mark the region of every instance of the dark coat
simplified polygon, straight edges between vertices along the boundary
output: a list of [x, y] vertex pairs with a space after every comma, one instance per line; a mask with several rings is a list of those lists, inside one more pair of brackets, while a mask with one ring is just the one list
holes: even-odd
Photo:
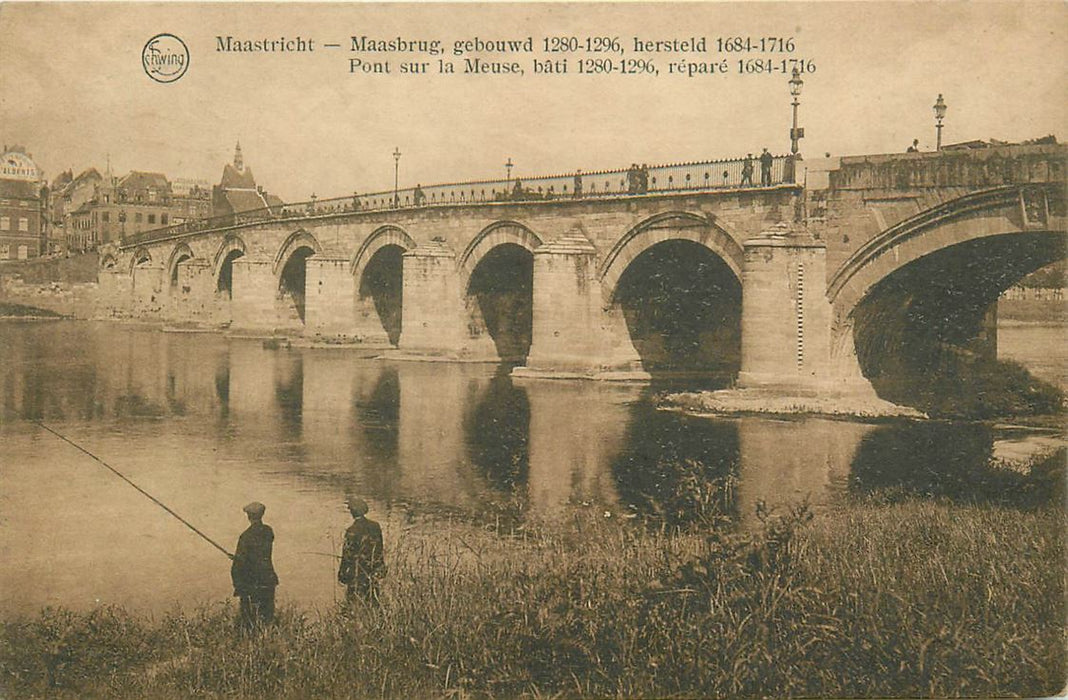
[[359, 516], [347, 529], [338, 575], [339, 582], [346, 585], [351, 585], [358, 579], [366, 579], [378, 573], [383, 573], [385, 568], [381, 527], [374, 521]]
[[273, 530], [261, 522], [250, 525], [240, 536], [232, 563], [231, 572], [235, 596], [247, 596], [258, 590], [278, 586], [278, 578], [272, 564]]

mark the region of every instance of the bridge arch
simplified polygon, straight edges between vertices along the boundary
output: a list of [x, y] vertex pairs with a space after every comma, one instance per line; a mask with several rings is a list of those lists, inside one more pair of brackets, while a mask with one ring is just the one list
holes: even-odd
[[360, 325], [367, 323], [372, 335], [384, 333], [389, 344], [396, 346], [399, 342], [402, 325], [403, 303], [403, 253], [416, 247], [415, 241], [400, 227], [393, 225], [385, 225], [372, 232], [355, 253], [350, 265], [356, 291], [354, 302], [357, 321]]
[[688, 212], [666, 212], [640, 222], [619, 239], [602, 262], [599, 271], [603, 303], [609, 318], [630, 341], [645, 371], [656, 374], [697, 373], [726, 385], [739, 372], [741, 359], [741, 282], [742, 248], [729, 234], [706, 217]]
[[276, 278], [280, 277], [285, 267], [294, 255], [303, 249], [311, 251], [307, 256], [322, 253], [322, 247], [314, 235], [305, 230], [301, 229], [289, 235], [280, 247], [274, 258], [273, 273]]
[[828, 298], [840, 317], [848, 316], [877, 284], [895, 272], [920, 259], [964, 242], [1005, 235], [1036, 232], [1063, 233], [1066, 229], [1063, 189], [1056, 187], [1030, 186], [1006, 186], [970, 193], [923, 211], [885, 230], [857, 250], [835, 271], [828, 283]]
[[1063, 190], [1054, 187], [1017, 185], [980, 191], [950, 200], [892, 226], [864, 245], [842, 264], [830, 279], [828, 295], [834, 309], [833, 347], [855, 351], [859, 368], [883, 398], [929, 410], [928, 402], [960, 391], [969, 394], [982, 393], [997, 354], [996, 305], [999, 295], [1029, 273], [1065, 258], [1068, 241]]
[[307, 259], [322, 252], [322, 248], [317, 239], [310, 233], [302, 229], [291, 234], [280, 248], [275, 258], [273, 272], [277, 280], [278, 298], [284, 303], [287, 299], [291, 304], [291, 312], [296, 315], [296, 319], [302, 326], [306, 321], [306, 299]]
[[469, 244], [457, 262], [467, 315], [468, 340], [476, 348], [475, 352], [510, 363], [523, 363], [529, 352], [533, 333], [533, 253], [542, 243], [541, 238], [524, 225], [513, 221], [499, 221], [483, 229]]
[[416, 245], [415, 241], [405, 230], [398, 226], [389, 224], [382, 226], [372, 232], [356, 251], [350, 263], [350, 270], [358, 281], [362, 276], [363, 272], [367, 265], [377, 252], [388, 246], [396, 246], [406, 251], [413, 249]]
[[101, 258], [100, 262], [100, 266], [102, 269], [113, 270], [118, 266], [118, 262], [115, 256], [111, 253], [107, 253]]
[[216, 293], [225, 294], [227, 298], [232, 298], [233, 290], [233, 262], [246, 254], [246, 245], [243, 239], [235, 234], [227, 234], [215, 253], [212, 266], [214, 279], [216, 283]]
[[688, 240], [703, 246], [722, 259], [740, 281], [744, 251], [731, 235], [707, 217], [687, 212], [679, 211], [662, 213], [644, 220], [625, 233], [616, 243], [603, 260], [598, 272], [601, 281], [602, 295], [606, 304], [610, 303], [615, 294], [620, 278], [624, 272], [637, 257], [656, 244], [670, 240]]
[[153, 260], [150, 249], [144, 246], [140, 246], [135, 249], [130, 262], [131, 274], [134, 269], [141, 267], [144, 267], [152, 263]]
[[501, 244], [513, 244], [525, 249], [531, 253], [542, 244], [541, 238], [528, 227], [518, 222], [505, 220], [496, 222], [484, 228], [472, 239], [459, 258], [457, 264], [463, 286], [467, 287], [472, 273], [484, 257], [492, 250]]
[[176, 287], [178, 282], [178, 265], [185, 260], [193, 259], [195, 257], [193, 251], [187, 243], [179, 243], [170, 253], [166, 267], [169, 284], [172, 289]]

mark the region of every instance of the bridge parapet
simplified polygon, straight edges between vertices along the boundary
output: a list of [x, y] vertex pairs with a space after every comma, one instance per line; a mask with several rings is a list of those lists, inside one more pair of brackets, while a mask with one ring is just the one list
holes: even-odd
[[829, 173], [830, 190], [901, 189], [944, 187], [982, 188], [1008, 184], [1064, 182], [1066, 178], [1065, 165], [1068, 160], [1068, 145], [1008, 145], [981, 149], [949, 150], [927, 153], [912, 153], [841, 157], [838, 168]]
[[[741, 188], [760, 189], [760, 165], [757, 157], [751, 160], [753, 171], [746, 177], [745, 158], [737, 158], [662, 165], [647, 167], [572, 173], [538, 177], [475, 181], [433, 185], [326, 199], [318, 199], [185, 222], [169, 227], [150, 230], [126, 239], [121, 247], [126, 248], [146, 243], [274, 221], [295, 220], [326, 215], [521, 201], [544, 201], [578, 199], [609, 199], [640, 195], [682, 193]], [[792, 156], [774, 156], [770, 174], [770, 186], [774, 187], [794, 182], [794, 164]]]

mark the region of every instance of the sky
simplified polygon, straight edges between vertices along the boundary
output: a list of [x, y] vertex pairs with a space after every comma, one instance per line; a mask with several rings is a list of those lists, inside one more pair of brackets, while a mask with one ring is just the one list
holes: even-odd
[[[63, 169], [112, 166], [117, 175], [136, 168], [217, 183], [238, 139], [259, 184], [289, 201], [392, 189], [395, 148], [400, 148], [400, 186], [502, 177], [509, 157], [518, 176], [745, 156], [766, 146], [774, 153], [788, 153], [791, 110], [786, 74], [740, 75], [737, 55], [715, 52], [716, 37], [793, 37], [796, 50], [763, 58], [802, 58], [816, 67], [804, 76], [798, 119], [807, 132], [800, 149], [807, 156], [900, 152], [917, 137], [926, 151], [936, 142], [932, 105], [940, 92], [948, 105], [943, 142], [993, 138], [1014, 141], [1054, 134], [1065, 140], [1068, 5], [1061, 2], [867, 3], [692, 3], [384, 4], [14, 3], [0, 3], [0, 141], [25, 145], [50, 180]], [[629, 53], [635, 39], [707, 38], [709, 55], [656, 55], [660, 75], [579, 76], [573, 54], [568, 75], [485, 76], [399, 76], [397, 56], [392, 56], [392, 76], [349, 74], [350, 36], [441, 38], [449, 55], [454, 40], [532, 38], [538, 48], [546, 36], [617, 36]], [[154, 83], [142, 70], [141, 51], [149, 37], [161, 32], [179, 35], [192, 54], [187, 74], [172, 84]], [[217, 52], [217, 35], [251, 39], [302, 36], [317, 41], [312, 53], [241, 54]], [[728, 74], [688, 78], [666, 74], [671, 60], [717, 61], [728, 58]], [[325, 42], [341, 43], [342, 49], [324, 50]]]

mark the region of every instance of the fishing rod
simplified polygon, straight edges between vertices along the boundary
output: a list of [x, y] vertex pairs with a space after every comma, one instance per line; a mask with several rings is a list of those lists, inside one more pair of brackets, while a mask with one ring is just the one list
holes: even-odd
[[167, 512], [232, 560], [235, 556], [220, 545], [165, 504], [139, 486], [130, 479], [99, 457], [50, 427], [39, 421], [32, 421], [37, 425], [64, 441], [95, 460]]

